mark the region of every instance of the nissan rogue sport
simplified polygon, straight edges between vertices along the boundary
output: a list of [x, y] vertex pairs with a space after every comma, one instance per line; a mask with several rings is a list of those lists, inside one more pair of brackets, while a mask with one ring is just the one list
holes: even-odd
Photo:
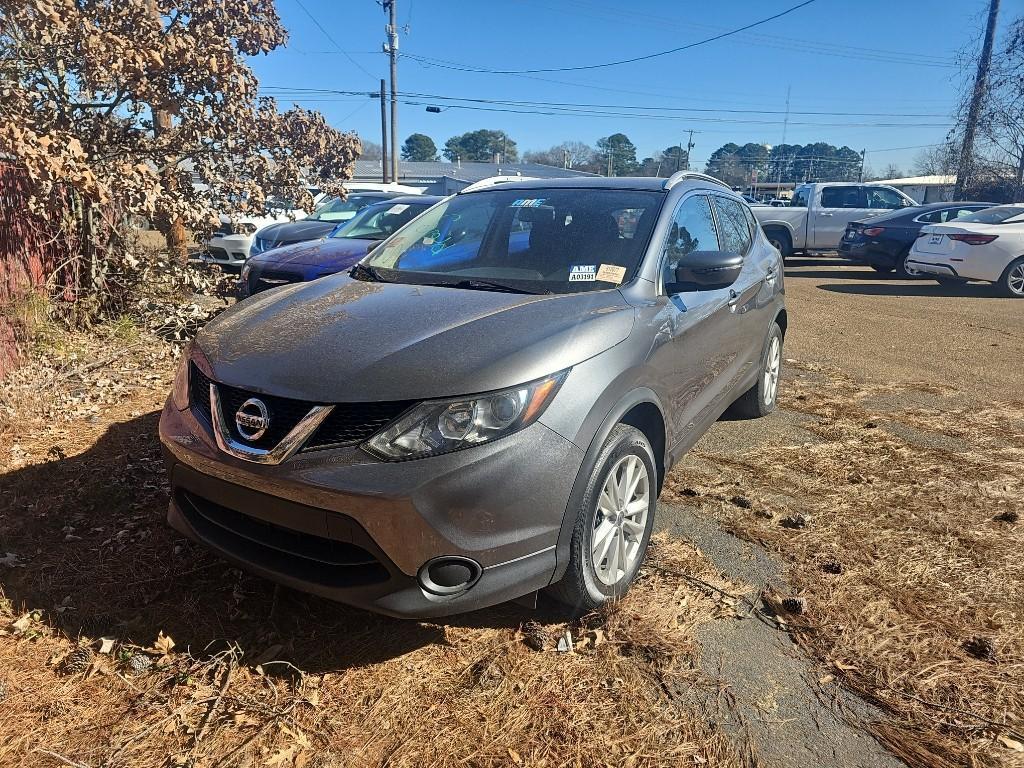
[[665, 474], [728, 407], [742, 417], [760, 417], [775, 409], [787, 319], [780, 254], [770, 246], [743, 199], [713, 178], [681, 171], [670, 178], [583, 178], [480, 183], [438, 203], [384, 240], [348, 273], [270, 290], [237, 304], [203, 328], [184, 356], [159, 424], [172, 486], [169, 523], [255, 574], [298, 589], [397, 617], [430, 617], [468, 611], [545, 590], [579, 612], [624, 594], [644, 559]]

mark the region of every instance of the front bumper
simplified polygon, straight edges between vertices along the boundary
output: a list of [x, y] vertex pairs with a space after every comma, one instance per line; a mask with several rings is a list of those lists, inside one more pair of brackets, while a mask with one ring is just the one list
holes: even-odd
[[199, 255], [201, 259], [210, 263], [233, 266], [241, 266], [249, 257], [253, 239], [252, 235], [238, 235], [213, 236], [208, 242], [206, 251]]
[[[168, 402], [161, 417], [160, 433], [173, 489], [168, 518], [173, 527], [248, 570], [288, 586], [377, 612], [404, 617], [432, 617], [464, 612], [510, 600], [549, 585], [555, 570], [555, 546], [583, 455], [577, 447], [540, 423], [500, 440], [447, 455], [405, 462], [379, 462], [355, 447], [303, 452], [276, 466], [251, 464], [219, 452], [204, 426], [188, 411], [179, 411]], [[455, 596], [439, 597], [423, 589], [415, 577], [422, 565], [437, 556], [468, 557], [480, 565], [483, 573], [472, 587]]]

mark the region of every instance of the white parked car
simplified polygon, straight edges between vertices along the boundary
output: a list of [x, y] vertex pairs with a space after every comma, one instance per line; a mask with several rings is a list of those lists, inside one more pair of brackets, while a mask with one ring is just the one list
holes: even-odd
[[962, 282], [968, 280], [979, 280], [993, 283], [1001, 295], [1024, 299], [1024, 204], [995, 206], [957, 219], [952, 223], [924, 226], [907, 259], [907, 266], [943, 282]]
[[249, 257], [254, 240], [255, 232], [272, 224], [292, 221], [305, 218], [307, 214], [305, 210], [282, 207], [270, 207], [267, 214], [260, 216], [243, 216], [233, 220], [225, 214], [220, 215], [220, 225], [207, 243], [205, 251], [199, 255], [200, 260], [227, 267], [241, 267]]

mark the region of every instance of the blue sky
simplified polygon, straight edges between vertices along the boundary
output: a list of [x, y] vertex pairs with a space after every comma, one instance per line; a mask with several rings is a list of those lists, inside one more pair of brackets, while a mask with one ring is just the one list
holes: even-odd
[[[405, 58], [399, 62], [399, 91], [460, 98], [598, 105], [589, 112], [619, 112], [624, 116], [585, 114], [520, 114], [524, 111], [558, 111], [548, 106], [461, 103], [516, 113], [454, 107], [428, 114], [423, 104], [457, 104], [432, 97], [408, 97], [419, 104], [400, 106], [399, 140], [416, 131], [430, 135], [440, 147], [452, 135], [479, 128], [505, 129], [522, 150], [545, 148], [569, 139], [593, 143], [600, 137], [620, 130], [634, 140], [640, 158], [684, 140], [685, 132], [694, 129], [694, 162], [701, 167], [711, 152], [726, 142], [781, 144], [787, 87], [791, 89], [787, 143], [822, 141], [868, 150], [868, 165], [879, 171], [891, 162], [908, 170], [921, 146], [942, 141], [958, 96], [959, 70], [951, 65], [956, 51], [980, 38], [988, 0], [819, 0], [747, 32], [679, 53], [609, 68], [519, 76], [460, 71]], [[633, 57], [694, 42], [781, 12], [800, 0], [736, 0], [728, 3], [678, 0], [509, 0], [500, 3], [475, 0], [397, 0], [401, 52], [478, 68], [516, 70], [576, 66]], [[374, 0], [277, 0], [278, 10], [291, 36], [288, 47], [250, 61], [268, 95], [274, 87], [372, 91], [387, 74], [387, 57], [381, 52], [386, 16]], [[277, 95], [283, 108], [293, 102], [323, 111], [333, 125], [380, 142], [380, 105], [364, 96], [294, 93]], [[1003, 3], [1000, 31], [1007, 26], [1014, 3]], [[858, 113], [850, 115], [810, 115], [797, 112]]]

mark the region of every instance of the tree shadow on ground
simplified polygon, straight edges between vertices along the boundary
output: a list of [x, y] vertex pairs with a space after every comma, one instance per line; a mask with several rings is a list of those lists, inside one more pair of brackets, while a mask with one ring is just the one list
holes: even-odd
[[[382, 617], [288, 589], [240, 571], [171, 529], [165, 522], [168, 491], [157, 435], [158, 412], [113, 424], [86, 452], [65, 458], [58, 445], [50, 453], [57, 459], [0, 474], [0, 552], [17, 553], [22, 566], [0, 570], [0, 586], [17, 610], [42, 609], [49, 620], [73, 638], [109, 636], [148, 646], [161, 630], [173, 637], [179, 648], [199, 656], [232, 642], [256, 653], [272, 644], [283, 644], [287, 658], [306, 672], [336, 671], [386, 660], [432, 643], [446, 644], [443, 624]], [[514, 603], [444, 620], [447, 625], [514, 628], [529, 618], [547, 619], [553, 608], [536, 613]]]

